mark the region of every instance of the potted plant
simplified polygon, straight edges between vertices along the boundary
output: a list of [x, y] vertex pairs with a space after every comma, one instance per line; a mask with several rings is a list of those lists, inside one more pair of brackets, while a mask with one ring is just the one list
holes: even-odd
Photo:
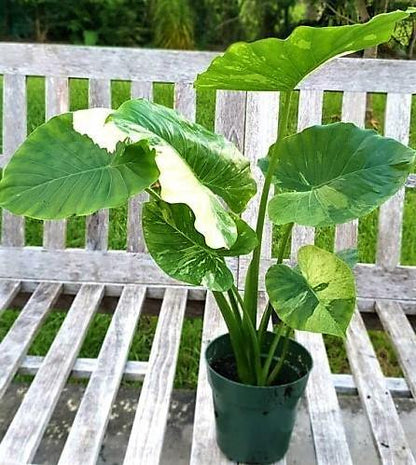
[[[285, 40], [270, 38], [251, 43], [235, 43], [195, 80], [198, 88], [281, 91], [282, 99], [277, 140], [260, 163], [264, 176], [256, 229], [252, 230], [240, 217], [257, 188], [248, 162], [235, 146], [222, 137], [186, 120], [173, 110], [139, 99], [123, 103], [117, 110], [103, 109], [82, 110], [57, 116], [35, 130], [18, 149], [6, 167], [0, 185], [0, 205], [15, 213], [41, 219], [59, 219], [74, 215], [87, 215], [100, 209], [119, 206], [144, 189], [151, 197], [143, 206], [143, 232], [149, 252], [160, 268], [173, 278], [193, 285], [204, 286], [213, 292], [229, 332], [210, 343], [206, 353], [216, 412], [218, 443], [225, 454], [233, 460], [252, 463], [267, 463], [278, 460], [286, 453], [294, 422], [296, 405], [305, 388], [312, 363], [309, 352], [289, 337], [292, 330], [304, 330], [344, 337], [355, 306], [355, 284], [348, 253], [336, 255], [311, 245], [300, 248], [296, 267], [283, 265], [283, 256], [293, 225], [324, 226], [343, 223], [369, 213], [401, 188], [415, 163], [415, 151], [395, 141], [345, 122], [311, 127], [298, 134], [288, 134], [288, 114], [294, 89], [305, 76], [333, 57], [374, 46], [389, 39], [397, 22], [410, 13], [397, 11], [377, 16], [366, 24], [318, 29], [300, 26]], [[265, 281], [269, 301], [258, 325], [257, 318], [261, 241], [267, 211], [271, 221], [284, 227], [276, 263], [266, 272]], [[226, 258], [252, 253], [243, 292], [237, 289], [232, 271], [227, 267]], [[280, 320], [271, 333], [266, 330], [274, 311]], [[275, 187], [275, 196], [268, 202], [271, 185]]]

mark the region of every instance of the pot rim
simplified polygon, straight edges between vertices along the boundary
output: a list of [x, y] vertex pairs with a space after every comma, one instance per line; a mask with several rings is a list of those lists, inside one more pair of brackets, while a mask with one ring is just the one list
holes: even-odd
[[[222, 375], [212, 368], [210, 362], [207, 357], [207, 352], [210, 346], [214, 343], [219, 339], [230, 335], [228, 332], [220, 335], [212, 339], [206, 347], [204, 352], [204, 356], [208, 369], [212, 372], [219, 378], [231, 384], [239, 387], [269, 390], [276, 389], [280, 389], [288, 387], [300, 382], [309, 376], [313, 368], [314, 363], [312, 356], [307, 348], [295, 340], [291, 338], [289, 338], [290, 341], [303, 349], [307, 355], [310, 361], [309, 368], [304, 375], [291, 382], [277, 385], [265, 386], [261, 386], [250, 384], [246, 384], [232, 380]], [[266, 334], [274, 334], [273, 332], [267, 331]]]

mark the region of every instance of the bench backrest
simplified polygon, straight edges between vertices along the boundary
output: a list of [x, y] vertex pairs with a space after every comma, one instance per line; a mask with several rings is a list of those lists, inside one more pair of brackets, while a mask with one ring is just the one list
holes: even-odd
[[[41, 76], [46, 78], [45, 107], [46, 118], [68, 110], [68, 78], [83, 78], [89, 80], [89, 106], [111, 106], [111, 80], [131, 80], [131, 96], [152, 99], [154, 82], [174, 83], [174, 107], [188, 118], [195, 119], [196, 96], [192, 83], [198, 73], [204, 70], [216, 54], [209, 52], [181, 52], [156, 50], [0, 43], [0, 73], [3, 77], [3, 153], [0, 157], [0, 167], [4, 167], [11, 155], [27, 134], [27, 76]], [[27, 280], [56, 280], [66, 282], [102, 282], [116, 286], [128, 282], [143, 283], [155, 287], [178, 284], [156, 268], [146, 253], [140, 227], [140, 207], [146, 196], [142, 194], [129, 201], [127, 217], [127, 242], [125, 251], [108, 251], [109, 211], [103, 210], [86, 218], [85, 249], [66, 249], [66, 221], [45, 222], [43, 228], [43, 247], [25, 247], [25, 219], [2, 211], [0, 259], [0, 277]], [[364, 127], [367, 92], [387, 93], [384, 128], [384, 134], [408, 144], [411, 118], [412, 94], [416, 92], [416, 62], [393, 60], [369, 60], [347, 58], [335, 60], [308, 77], [299, 88], [298, 129], [321, 123], [324, 91], [342, 91], [342, 119]], [[377, 240], [376, 267], [362, 265], [356, 269], [361, 282], [359, 291], [364, 303], [371, 305], [375, 297], [392, 296], [398, 300], [416, 300], [415, 276], [413, 267], [399, 267], [405, 190], [404, 189], [380, 209]], [[233, 141], [255, 165], [256, 158], [263, 156], [276, 136], [279, 93], [217, 91], [214, 129]], [[357, 236], [357, 222], [337, 227], [335, 243], [345, 243], [346, 236], [353, 245]], [[314, 241], [314, 231], [310, 228], [296, 228], [292, 240], [292, 251], [296, 250], [301, 243]], [[241, 286], [247, 259], [230, 261]], [[266, 260], [271, 257], [272, 243], [271, 225], [267, 225], [266, 238], [263, 256]], [[245, 218], [253, 225], [257, 207], [257, 198], [245, 214]], [[384, 281], [393, 269], [395, 273], [394, 291], [385, 287]], [[408, 188], [416, 187], [416, 177], [409, 176]], [[192, 292], [197, 299], [204, 294], [197, 289]]]

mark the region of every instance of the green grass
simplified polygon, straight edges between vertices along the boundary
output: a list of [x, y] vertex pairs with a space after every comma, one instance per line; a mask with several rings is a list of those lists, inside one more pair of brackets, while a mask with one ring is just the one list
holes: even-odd
[[[197, 380], [197, 371], [202, 324], [199, 318], [185, 320], [175, 383], [175, 387], [194, 388]], [[416, 265], [416, 229], [412, 225], [416, 216], [416, 192], [407, 192], [404, 218], [402, 264]], [[44, 91], [44, 80], [40, 78], [29, 78], [27, 87], [28, 95], [28, 134], [45, 120]], [[359, 256], [361, 262], [374, 263], [378, 215], [376, 211], [359, 221]], [[156, 317], [141, 317], [138, 330], [135, 335], [129, 355], [131, 360], [147, 360], [156, 324]], [[378, 331], [370, 331], [370, 335], [385, 374], [391, 376], [399, 376], [401, 372], [393, 349], [385, 333]], [[64, 318], [64, 312], [52, 312], [30, 348], [30, 354], [42, 356], [46, 353]], [[100, 314], [95, 317], [80, 353], [80, 357], [96, 357], [109, 324], [110, 319], [108, 315]], [[110, 215], [109, 248], [114, 249], [124, 249], [126, 242], [126, 207], [111, 210]], [[210, 129], [214, 127], [215, 93], [211, 91], [197, 93], [197, 121]], [[332, 370], [343, 374], [349, 371], [348, 363], [343, 342], [337, 338], [325, 337]], [[88, 97], [87, 80], [70, 79], [70, 109], [75, 110], [87, 107]], [[341, 93], [325, 93], [323, 113], [324, 123], [339, 121], [341, 109]], [[71, 218], [68, 223], [67, 243], [69, 247], [84, 247], [85, 220], [81, 218]], [[382, 131], [384, 122], [385, 95], [373, 95], [373, 116], [366, 126]], [[28, 245], [42, 245], [42, 223], [28, 218], [26, 224], [26, 236]], [[130, 83], [117, 81], [112, 83], [112, 104], [115, 108], [130, 97]], [[169, 84], [155, 84], [154, 89], [154, 101], [172, 107], [173, 103], [173, 86]], [[317, 232], [316, 242], [318, 246], [328, 249], [333, 248], [334, 228], [320, 228]], [[19, 313], [13, 310], [7, 310], [0, 318], [0, 341]], [[416, 98], [413, 98], [410, 145], [416, 148]], [[292, 131], [296, 129], [297, 110], [294, 104], [290, 120]], [[2, 81], [0, 77], [0, 119], [2, 108]], [[274, 248], [280, 233], [279, 229], [275, 227]], [[2, 142], [0, 133], [0, 147]]]

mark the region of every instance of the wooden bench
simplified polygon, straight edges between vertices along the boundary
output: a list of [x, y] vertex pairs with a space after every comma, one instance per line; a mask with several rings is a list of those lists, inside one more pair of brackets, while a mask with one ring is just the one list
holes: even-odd
[[[145, 196], [139, 195], [128, 204], [128, 237], [125, 251], [108, 250], [109, 211], [101, 211], [86, 218], [85, 249], [66, 249], [66, 221], [44, 222], [43, 247], [25, 247], [25, 220], [3, 210], [0, 255], [0, 312], [7, 308], [19, 306], [25, 296], [19, 316], [0, 344], [0, 398], [18, 373], [36, 374], [0, 445], [0, 465], [19, 465], [31, 463], [69, 375], [90, 378], [58, 465], [83, 465], [96, 463], [114, 401], [123, 377], [143, 382], [128, 446], [122, 464], [127, 465], [157, 465], [160, 460], [185, 310], [194, 301], [205, 301], [202, 348], [225, 329], [212, 297], [204, 291], [179, 284], [163, 274], [152, 262], [146, 253], [140, 227], [140, 208]], [[376, 265], [359, 264], [356, 269], [360, 305], [349, 328], [346, 346], [352, 375], [331, 374], [323, 338], [319, 335], [299, 332], [296, 338], [312, 351], [315, 363], [306, 394], [317, 465], [348, 465], [353, 463], [347, 441], [337, 393], [358, 394], [369, 422], [381, 463], [387, 465], [416, 464], [391, 396], [416, 397], [416, 337], [408, 316], [416, 313], [416, 267], [400, 266], [402, 218], [405, 193], [404, 189], [380, 209]], [[9, 157], [26, 136], [27, 112], [26, 76], [41, 76], [46, 78], [46, 118], [68, 110], [68, 78], [89, 79], [89, 106], [111, 106], [111, 80], [131, 80], [131, 96], [152, 99], [152, 85], [156, 82], [175, 83], [174, 107], [190, 119], [195, 119], [196, 98], [192, 82], [216, 54], [205, 52], [187, 52], [0, 43], [0, 72], [3, 76], [3, 154], [0, 158], [0, 167], [5, 166]], [[321, 123], [324, 91], [342, 91], [342, 120], [364, 126], [367, 92], [387, 93], [384, 133], [408, 144], [412, 93], [416, 93], [416, 62], [350, 59], [337, 59], [308, 78], [299, 90], [298, 129]], [[279, 97], [277, 93], [221, 92], [216, 97], [215, 128], [235, 143], [255, 165], [256, 158], [264, 155], [276, 132]], [[213, 412], [202, 355], [201, 357], [190, 465], [229, 464], [215, 444]], [[140, 315], [149, 297], [163, 300], [149, 361], [127, 361], [129, 348]], [[390, 379], [384, 377], [365, 327], [363, 317], [377, 317], [390, 337], [398, 356], [405, 379]], [[93, 315], [108, 301], [118, 302], [97, 360], [76, 358]], [[27, 356], [27, 350], [52, 307], [63, 307], [69, 300], [73, 303], [46, 357]], [[354, 222], [336, 228], [335, 247], [341, 249], [356, 245], [358, 224]], [[292, 255], [302, 244], [314, 242], [314, 229], [295, 227], [292, 239]], [[230, 261], [240, 287], [247, 265], [247, 258]], [[271, 228], [268, 224], [263, 260], [267, 264], [271, 259]], [[256, 206], [255, 200], [244, 216], [252, 223]], [[416, 187], [416, 176], [409, 176], [407, 189]]]

